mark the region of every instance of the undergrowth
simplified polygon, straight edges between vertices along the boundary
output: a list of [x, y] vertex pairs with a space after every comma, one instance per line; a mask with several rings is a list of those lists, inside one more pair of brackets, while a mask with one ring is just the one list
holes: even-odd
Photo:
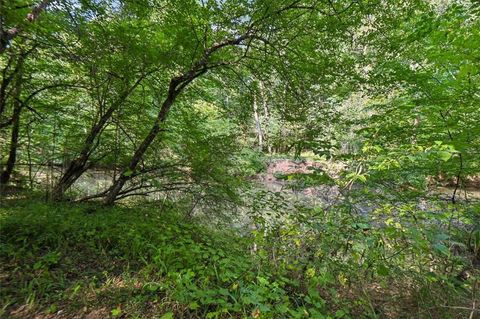
[[388, 221], [391, 225], [380, 231], [361, 223], [354, 224], [339, 211], [337, 215], [328, 216], [313, 209], [298, 213], [298, 219], [305, 218], [313, 222], [307, 223], [287, 222], [241, 235], [234, 230], [213, 229], [187, 219], [173, 208], [166, 210], [152, 204], [129, 208], [99, 208], [89, 205], [47, 204], [36, 201], [14, 201], [1, 207], [0, 290], [2, 318], [283, 318], [460, 318], [470, 315], [469, 307], [475, 276], [460, 280], [455, 276], [462, 265], [446, 246], [418, 239], [418, 245], [412, 248], [411, 237], [422, 234], [405, 231], [397, 221]]

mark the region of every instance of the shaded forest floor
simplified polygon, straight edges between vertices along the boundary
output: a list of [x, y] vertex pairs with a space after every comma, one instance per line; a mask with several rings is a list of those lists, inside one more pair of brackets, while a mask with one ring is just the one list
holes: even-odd
[[[89, 205], [53, 205], [35, 201], [9, 201], [0, 208], [0, 231], [2, 245], [0, 251], [0, 296], [1, 300], [0, 317], [6, 318], [201, 318], [464, 318], [469, 315], [470, 291], [458, 281], [452, 289], [452, 283], [434, 281], [421, 285], [405, 274], [383, 280], [365, 277], [363, 272], [353, 266], [351, 271], [334, 269], [321, 275], [310, 265], [307, 259], [292, 263], [270, 257], [269, 251], [260, 249], [261, 243], [254, 233], [243, 236], [207, 227], [186, 219], [172, 207], [161, 212], [154, 204], [131, 208], [120, 207], [105, 209]], [[301, 252], [303, 243], [289, 248]]]

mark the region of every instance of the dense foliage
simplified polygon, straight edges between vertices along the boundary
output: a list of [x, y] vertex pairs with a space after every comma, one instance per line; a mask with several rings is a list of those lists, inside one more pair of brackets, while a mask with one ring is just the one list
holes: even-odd
[[[242, 235], [201, 226], [177, 212], [175, 208], [167, 204], [160, 214], [158, 205], [143, 207], [106, 209], [88, 205], [49, 205], [23, 201], [5, 205], [1, 224], [2, 244], [2, 271], [13, 275], [10, 279], [2, 278], [2, 301], [6, 307], [26, 303], [11, 313], [13, 317], [31, 317], [34, 310], [43, 309], [47, 313], [69, 317], [76, 313], [82, 316], [168, 318], [179, 317], [218, 318], [241, 317], [266, 318], [303, 318], [440, 317], [462, 317], [469, 314], [468, 308], [445, 307], [445, 303], [456, 305], [471, 302], [469, 285], [458, 276], [466, 257], [461, 252], [464, 233], [455, 230], [448, 234], [443, 233], [455, 212], [447, 209], [438, 218], [441, 223], [432, 228], [428, 216], [415, 218], [409, 207], [403, 206], [399, 218], [387, 218], [383, 229], [374, 228], [361, 218], [352, 219], [345, 206], [329, 211], [303, 208], [287, 223], [272, 225], [266, 231], [258, 230]], [[386, 210], [378, 210], [373, 217], [378, 222]], [[456, 243], [456, 251], [450, 252], [445, 242]], [[478, 230], [475, 239], [480, 240]]]
[[369, 0], [102, 0], [0, 0], [0, 277], [1, 317], [24, 318], [121, 318], [475, 318], [479, 316], [480, 225], [480, 4], [469, 0], [417, 0], [395, 1]]

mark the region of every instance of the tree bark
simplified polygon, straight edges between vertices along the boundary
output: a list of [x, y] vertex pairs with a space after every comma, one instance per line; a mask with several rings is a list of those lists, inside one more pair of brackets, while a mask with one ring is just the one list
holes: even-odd
[[124, 92], [117, 100], [113, 102], [107, 110], [93, 126], [85, 140], [79, 155], [73, 160], [69, 164], [65, 171], [52, 189], [51, 199], [54, 201], [60, 201], [64, 199], [65, 193], [91, 165], [89, 162], [90, 157], [95, 148], [95, 141], [101, 133], [109, 120], [117, 109], [124, 101], [135, 89], [145, 77], [146, 73], [136, 81], [134, 85]]
[[88, 163], [90, 156], [94, 149], [94, 143], [96, 139], [101, 133], [108, 120], [110, 119], [116, 109], [116, 105], [112, 105], [100, 118], [98, 122], [93, 126], [85, 140], [82, 148], [78, 157], [71, 161], [60, 179], [53, 188], [51, 198], [55, 201], [63, 200], [65, 193], [75, 182], [89, 167]]
[[85, 140], [84, 144], [79, 156], [70, 162], [67, 168], [60, 179], [53, 188], [51, 198], [55, 201], [59, 201], [63, 199], [65, 193], [74, 183], [88, 168], [88, 161], [93, 150], [94, 142], [97, 137], [101, 132], [104, 126], [113, 113], [114, 109], [115, 108], [111, 107], [108, 110], [92, 128], [89, 134]]
[[259, 89], [262, 100], [264, 111], [264, 125], [263, 134], [264, 144], [266, 144], [268, 153], [270, 154], [272, 153], [272, 149], [271, 144], [269, 138], [270, 116], [270, 112], [268, 107], [268, 103], [267, 96], [265, 91], [265, 87], [263, 81], [259, 81]]
[[253, 97], [253, 109], [255, 125], [257, 135], [258, 143], [258, 150], [261, 152], [263, 149], [263, 134], [259, 116], [258, 111], [257, 98], [255, 94]]
[[108, 191], [104, 201], [105, 205], [112, 205], [115, 201], [120, 191], [121, 191], [125, 184], [131, 177], [141, 159], [160, 131], [162, 123], [164, 122], [167, 117], [169, 111], [179, 93], [177, 90], [177, 84], [175, 79], [172, 79], [170, 83], [167, 97], [164, 101], [155, 121], [149, 132], [137, 149], [132, 157], [128, 166], [124, 168], [119, 177], [112, 185]]
[[[11, 82], [19, 71], [23, 59], [23, 55], [20, 55], [18, 62], [13, 71], [9, 74], [7, 74], [9, 70], [14, 58], [12, 56], [5, 67], [2, 71], [2, 80], [0, 84], [0, 120], [6, 108], [7, 102], [8, 93], [7, 95], [7, 89]], [[0, 123], [0, 128], [5, 127], [12, 124], [12, 119], [4, 123]]]
[[[20, 125], [20, 119], [22, 108], [22, 103], [20, 99], [21, 92], [22, 88], [22, 70], [20, 65], [20, 70], [17, 75], [14, 92], [13, 106], [12, 125], [11, 141], [10, 142], [9, 153], [5, 168], [1, 173], [0, 178], [0, 187], [6, 186], [9, 182], [16, 163], [18, 145]], [[18, 62], [23, 64], [23, 61]]]

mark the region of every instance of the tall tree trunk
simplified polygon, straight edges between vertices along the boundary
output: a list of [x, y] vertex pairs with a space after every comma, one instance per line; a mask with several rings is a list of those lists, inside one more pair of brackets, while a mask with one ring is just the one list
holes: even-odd
[[[7, 65], [3, 68], [2, 73], [2, 80], [0, 84], [0, 120], [6, 109], [8, 95], [7, 90], [11, 82], [15, 77], [15, 76], [19, 71], [23, 62], [24, 55], [20, 54], [18, 58], [17, 63], [14, 69], [9, 73], [9, 70], [15, 58], [13, 56], [8, 59]], [[12, 120], [8, 121], [0, 124], [0, 128], [5, 127], [11, 124]]]
[[34, 183], [33, 176], [32, 168], [33, 162], [32, 164], [31, 147], [31, 143], [32, 145], [31, 139], [32, 141], [31, 132], [31, 121], [27, 126], [27, 153], [28, 167], [29, 183], [30, 189], [33, 190], [33, 181]]
[[54, 201], [60, 201], [64, 199], [65, 192], [76, 182], [85, 171], [89, 169], [92, 163], [89, 163], [89, 159], [95, 148], [95, 142], [116, 110], [128, 97], [142, 81], [148, 73], [146, 73], [139, 78], [132, 86], [123, 92], [119, 98], [110, 105], [110, 106], [100, 118], [92, 127], [89, 133], [83, 143], [83, 146], [78, 156], [71, 161], [62, 175], [53, 188], [51, 198]]
[[257, 135], [258, 143], [258, 150], [261, 152], [263, 149], [263, 134], [261, 126], [260, 118], [258, 112], [257, 98], [255, 94], [253, 97], [253, 109], [255, 125]]
[[270, 122], [270, 113], [269, 111], [267, 98], [263, 81], [259, 81], [259, 86], [260, 94], [262, 98], [263, 107], [264, 111], [264, 127], [263, 134], [264, 142], [267, 146], [267, 150], [270, 155], [272, 152], [272, 148], [270, 143], [268, 134], [269, 130]]
[[[22, 86], [22, 72], [21, 69], [17, 75], [14, 92], [13, 101], [12, 129], [11, 134], [11, 138], [8, 158], [6, 163], [5, 168], [1, 173], [0, 178], [0, 187], [4, 187], [9, 183], [16, 161], [19, 135], [20, 125], [20, 119], [22, 108], [22, 103], [20, 99], [21, 92]], [[23, 61], [19, 62], [23, 64]]]
[[101, 134], [105, 125], [112, 115], [116, 108], [113, 104], [100, 118], [97, 123], [93, 126], [85, 140], [82, 148], [78, 157], [71, 161], [65, 171], [52, 190], [51, 198], [55, 201], [59, 201], [63, 199], [65, 193], [85, 171], [89, 168], [88, 161], [92, 152], [93, 152], [96, 138]]
[[160, 110], [155, 121], [148, 134], [136, 150], [127, 167], [125, 167], [116, 181], [112, 185], [108, 191], [104, 201], [105, 205], [112, 205], [127, 181], [131, 178], [136, 169], [139, 162], [160, 131], [161, 126], [166, 119], [169, 111], [179, 93], [181, 93], [176, 89], [177, 85], [175, 78], [170, 83], [167, 97], [163, 102]]

